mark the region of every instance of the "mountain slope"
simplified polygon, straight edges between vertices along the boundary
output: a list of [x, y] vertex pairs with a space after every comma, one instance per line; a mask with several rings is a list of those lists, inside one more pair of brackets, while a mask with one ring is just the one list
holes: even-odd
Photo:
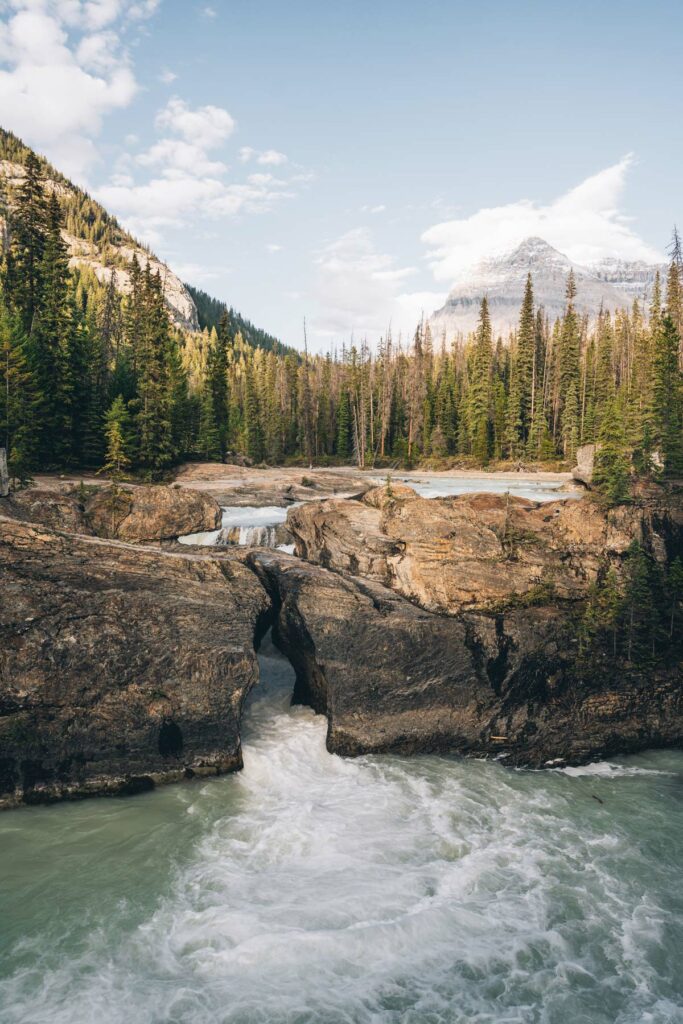
[[[163, 283], [165, 300], [173, 322], [178, 327], [192, 331], [200, 329], [195, 304], [184, 284], [165, 263], [157, 258], [120, 226], [117, 220], [86, 193], [60, 174], [48, 161], [36, 154], [39, 160], [47, 189], [57, 193], [64, 215], [66, 226], [62, 233], [70, 256], [70, 266], [89, 268], [102, 283], [106, 283], [114, 276], [115, 286], [119, 292], [126, 294], [130, 288], [128, 266], [135, 254], [143, 270], [149, 263], [152, 273], [159, 274]], [[13, 192], [21, 185], [25, 175], [24, 164], [30, 149], [11, 133], [0, 128], [0, 178], [11, 207]]]
[[279, 354], [293, 353], [299, 355], [295, 349], [285, 345], [272, 335], [256, 326], [224, 302], [214, 298], [207, 293], [186, 283], [186, 287], [196, 306], [200, 329], [217, 329], [223, 316], [227, 314], [229, 327], [232, 333], [239, 332], [244, 340], [253, 347], [275, 352]]
[[[98, 202], [68, 180], [45, 159], [36, 153], [48, 189], [57, 192], [64, 216], [65, 229], [62, 233], [70, 256], [70, 266], [90, 269], [102, 283], [108, 283], [114, 275], [116, 290], [126, 295], [130, 288], [129, 265], [134, 255], [143, 269], [149, 264], [152, 272], [159, 275], [163, 283], [164, 295], [171, 319], [176, 327], [192, 332], [216, 325], [224, 309], [228, 311], [232, 330], [241, 332], [244, 340], [255, 347], [284, 352], [289, 350], [278, 341], [222, 302], [183, 283], [170, 267], [130, 234]], [[4, 194], [4, 201], [0, 206], [0, 234], [4, 238], [6, 231], [6, 204], [11, 204], [13, 191], [20, 186], [25, 175], [24, 164], [31, 149], [12, 133], [0, 128], [0, 189]], [[205, 314], [200, 316], [198, 304]]]
[[575, 264], [541, 238], [529, 237], [510, 253], [483, 260], [453, 287], [444, 306], [431, 316], [432, 330], [439, 334], [445, 330], [449, 336], [459, 332], [466, 333], [475, 329], [482, 297], [487, 296], [494, 330], [504, 335], [517, 326], [527, 275], [532, 275], [536, 305], [542, 307], [551, 321], [562, 315], [566, 303], [565, 294], [568, 273], [573, 269], [577, 286], [576, 306], [579, 311], [594, 317], [601, 307], [611, 310], [629, 307], [635, 298], [646, 298], [651, 289], [657, 267], [646, 264], [607, 259], [594, 267], [583, 267]]

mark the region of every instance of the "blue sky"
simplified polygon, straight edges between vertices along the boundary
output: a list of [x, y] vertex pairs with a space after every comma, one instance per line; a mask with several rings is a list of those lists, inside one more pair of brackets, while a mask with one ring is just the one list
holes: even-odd
[[664, 251], [673, 222], [681, 217], [683, 79], [679, 64], [683, 4], [669, 0], [558, 4], [546, 0], [469, 2], [286, 2], [181, 3], [176, 0], [8, 0], [0, 6], [0, 120], [87, 187], [185, 278], [221, 298], [290, 343], [301, 344], [303, 316], [316, 349], [392, 328], [407, 331], [423, 309], [428, 314], [478, 257], [511, 247], [528, 234], [540, 234], [580, 263], [610, 255], [654, 259]]

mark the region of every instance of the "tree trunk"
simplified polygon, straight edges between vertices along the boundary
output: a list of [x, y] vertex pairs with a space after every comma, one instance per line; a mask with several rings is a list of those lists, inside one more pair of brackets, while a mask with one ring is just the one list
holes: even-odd
[[0, 448], [0, 497], [7, 497], [9, 494], [9, 478], [6, 448]]

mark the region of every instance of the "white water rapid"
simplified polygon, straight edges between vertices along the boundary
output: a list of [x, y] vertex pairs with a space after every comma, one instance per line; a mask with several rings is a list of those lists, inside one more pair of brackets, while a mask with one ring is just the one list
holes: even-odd
[[216, 780], [171, 787], [141, 797], [14, 811], [0, 817], [4, 872], [0, 881], [3, 957], [0, 975], [0, 1020], [5, 1024], [506, 1024], [670, 1024], [683, 1020], [680, 951], [683, 946], [682, 802], [683, 754], [644, 754], [606, 767], [560, 772], [513, 771], [492, 763], [438, 757], [341, 759], [325, 752], [326, 721], [305, 708], [291, 708], [292, 670], [266, 640], [260, 658], [262, 677], [245, 716], [243, 773]]

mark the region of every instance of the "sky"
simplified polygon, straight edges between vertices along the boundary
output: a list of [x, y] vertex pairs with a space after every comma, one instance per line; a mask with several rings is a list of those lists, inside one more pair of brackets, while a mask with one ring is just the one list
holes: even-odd
[[388, 329], [410, 333], [422, 313], [429, 315], [478, 259], [511, 249], [529, 235], [539, 235], [580, 264], [609, 256], [656, 261], [664, 256], [674, 222], [683, 222], [681, 175], [683, 163], [681, 40], [683, 36], [683, 4], [678, 0], [590, 0], [563, 4], [541, 0], [392, 0], [304, 0], [212, 0], [0, 0], [0, 121], [96, 197], [185, 280], [222, 299], [289, 344], [302, 346], [304, 317], [310, 346], [320, 351], [366, 337], [372, 342]]

